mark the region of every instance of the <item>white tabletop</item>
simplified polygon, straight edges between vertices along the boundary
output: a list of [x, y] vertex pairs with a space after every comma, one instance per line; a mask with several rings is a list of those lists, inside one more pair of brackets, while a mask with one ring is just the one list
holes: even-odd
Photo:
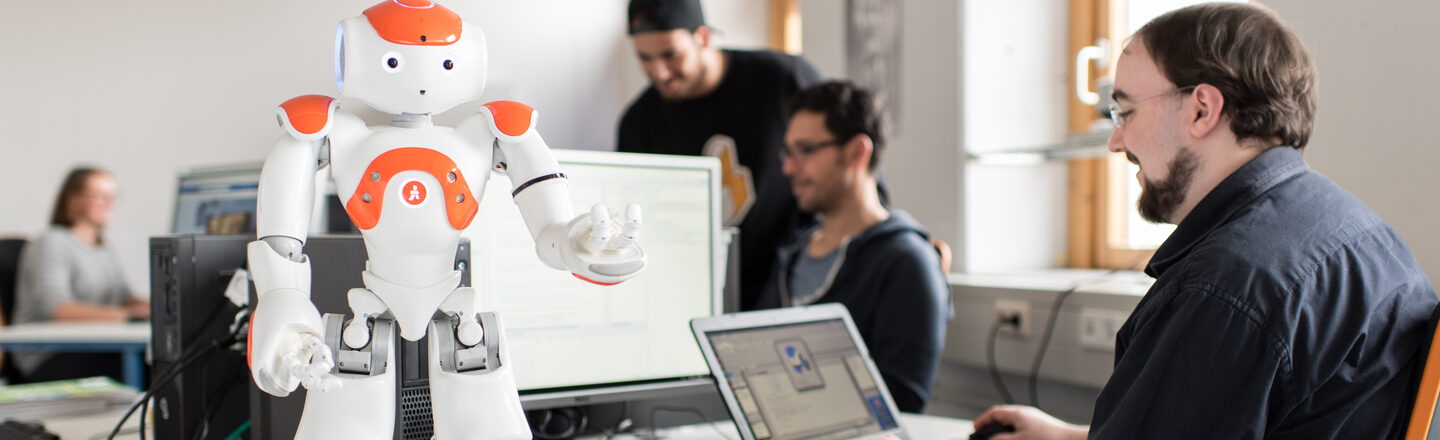
[[[925, 440], [966, 440], [973, 430], [971, 421], [946, 417], [901, 413], [900, 420], [911, 438]], [[125, 411], [117, 410], [101, 414], [45, 419], [46, 429], [59, 435], [63, 439], [81, 439], [104, 438], [120, 419]], [[680, 426], [661, 430], [658, 434], [659, 438], [670, 440], [737, 440], [739, 436], [732, 421]], [[139, 438], [134, 429], [139, 424], [135, 414], [126, 423], [126, 434], [116, 438]], [[641, 436], [632, 433], [609, 437], [616, 440], [649, 439], [649, 435]], [[147, 423], [147, 431], [152, 425]], [[585, 439], [598, 437], [580, 437]]]
[[[972, 422], [967, 420], [927, 415], [900, 413], [900, 422], [912, 439], [935, 440], [966, 440], [973, 431]], [[718, 422], [681, 426], [663, 429], [656, 433], [658, 438], [669, 440], [736, 440], [740, 438], [733, 422], [727, 420]], [[652, 438], [646, 433], [642, 436], [631, 432], [608, 438], [617, 440], [646, 439]], [[598, 437], [580, 437], [584, 438], [600, 438]]]
[[105, 343], [148, 344], [151, 339], [151, 327], [149, 322], [125, 323], [96, 323], [48, 322], [46, 323], [29, 323], [0, 327], [0, 343]]

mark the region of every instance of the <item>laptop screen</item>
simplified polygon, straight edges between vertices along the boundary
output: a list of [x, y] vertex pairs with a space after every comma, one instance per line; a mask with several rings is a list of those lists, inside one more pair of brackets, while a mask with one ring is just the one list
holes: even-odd
[[894, 415], [887, 406], [875, 374], [868, 369], [866, 361], [841, 318], [819, 321], [732, 330], [712, 330], [705, 334], [726, 377], [743, 416], [737, 415], [737, 423], [743, 430], [747, 425], [757, 439], [847, 439], [898, 428]]

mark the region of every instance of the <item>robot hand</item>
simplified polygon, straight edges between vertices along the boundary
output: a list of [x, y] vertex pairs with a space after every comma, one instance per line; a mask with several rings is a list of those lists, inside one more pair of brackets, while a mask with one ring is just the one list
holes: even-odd
[[308, 390], [323, 392], [338, 388], [341, 381], [330, 373], [334, 366], [332, 350], [322, 341], [319, 315], [315, 308], [301, 292], [289, 289], [270, 291], [261, 298], [252, 317], [249, 344], [250, 365], [255, 383], [262, 391], [277, 396], [286, 396], [301, 384]]
[[262, 382], [267, 382], [272, 387], [278, 384], [285, 384], [286, 390], [293, 390], [297, 381], [308, 390], [326, 392], [341, 387], [339, 379], [330, 373], [334, 366], [332, 350], [315, 334], [300, 334], [301, 346], [284, 354], [280, 359], [280, 366], [272, 374], [264, 368], [259, 372]]
[[640, 206], [634, 204], [628, 205], [623, 218], [618, 223], [603, 204], [597, 204], [591, 207], [591, 213], [578, 216], [568, 224], [569, 246], [563, 246], [561, 255], [567, 268], [579, 277], [597, 284], [610, 285], [624, 281], [636, 275], [646, 264], [646, 256], [637, 241], [642, 222]]

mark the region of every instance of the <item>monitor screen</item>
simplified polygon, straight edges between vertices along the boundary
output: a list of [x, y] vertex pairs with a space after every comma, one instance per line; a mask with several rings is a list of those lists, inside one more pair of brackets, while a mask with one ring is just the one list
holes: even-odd
[[177, 185], [178, 189], [174, 214], [172, 232], [179, 234], [247, 234], [255, 232], [256, 202], [261, 166], [257, 163], [231, 167], [184, 172], [179, 175]]
[[478, 291], [482, 310], [498, 310], [508, 335], [516, 379], [527, 408], [657, 397], [670, 393], [714, 391], [708, 368], [689, 329], [690, 319], [721, 314], [725, 253], [720, 243], [719, 164], [714, 158], [651, 155], [569, 150], [554, 151], [567, 176], [575, 213], [586, 213], [597, 201], [620, 213], [628, 202], [641, 205], [644, 222], [639, 241], [648, 256], [648, 265], [640, 275], [619, 285], [604, 287], [582, 282], [568, 273], [545, 266], [535, 255], [534, 244], [511, 197], [508, 177], [490, 178], [475, 224], [464, 233], [472, 242], [472, 283]]
[[729, 382], [731, 393], [743, 414], [742, 425], [748, 425], [755, 438], [788, 439], [831, 438], [853, 438], [898, 427], [877, 380], [842, 319], [705, 333], [706, 337]]

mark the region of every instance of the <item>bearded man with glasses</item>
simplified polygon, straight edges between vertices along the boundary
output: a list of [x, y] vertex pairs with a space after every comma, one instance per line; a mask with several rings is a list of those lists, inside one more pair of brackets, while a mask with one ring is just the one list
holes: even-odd
[[997, 406], [976, 419], [977, 429], [1006, 424], [1016, 432], [996, 439], [1248, 439], [1260, 438], [1382, 439], [1403, 437], [1423, 354], [1419, 353], [1438, 300], [1431, 283], [1397, 233], [1361, 202], [1306, 165], [1301, 154], [1310, 137], [1316, 101], [1315, 67], [1296, 36], [1269, 10], [1256, 5], [1211, 3], [1175, 10], [1148, 23], [1131, 38], [1117, 65], [1112, 116], [1116, 126], [1108, 147], [1138, 165], [1142, 194], [1137, 208], [1145, 219], [1178, 225], [1145, 268], [1157, 280], [1116, 335], [1115, 370], [1098, 397], [1089, 427], [1066, 423], [1031, 407]]

